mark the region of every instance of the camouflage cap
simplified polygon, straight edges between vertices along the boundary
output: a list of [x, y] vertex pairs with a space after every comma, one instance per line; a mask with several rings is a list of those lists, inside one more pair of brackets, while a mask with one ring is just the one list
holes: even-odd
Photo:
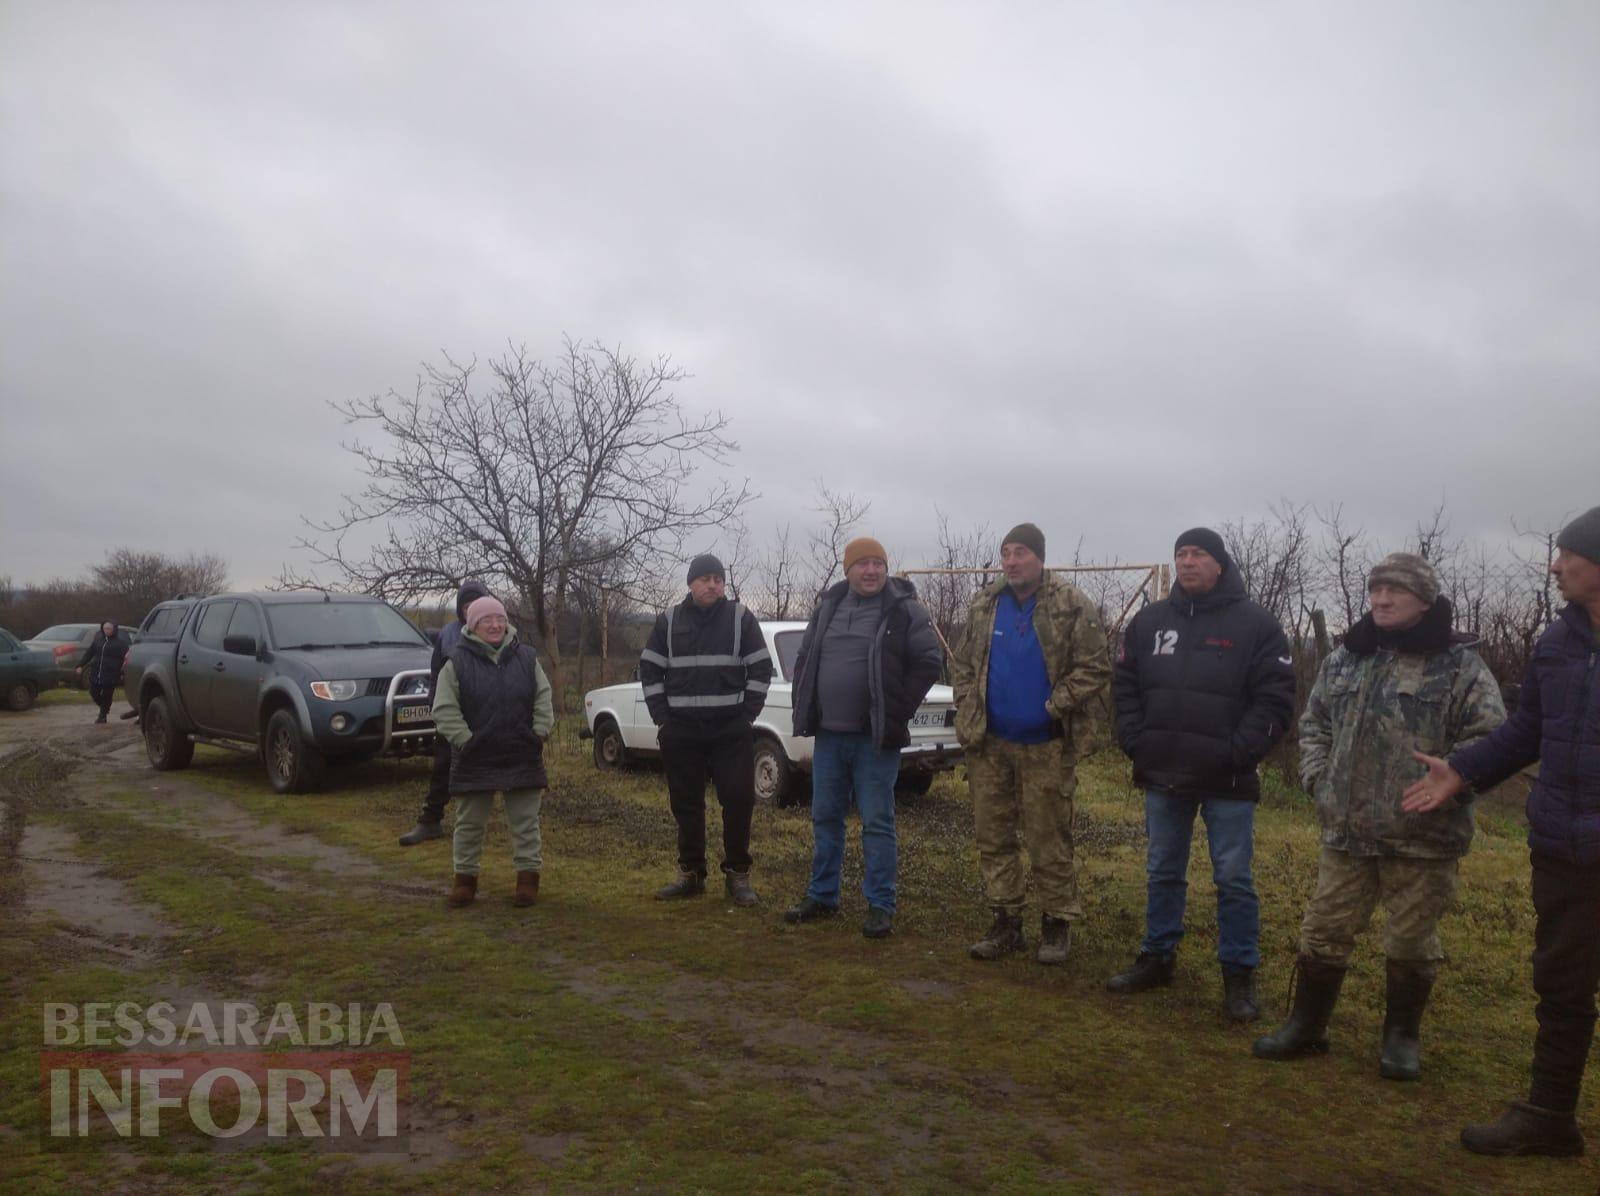
[[1429, 605], [1437, 601], [1441, 587], [1437, 572], [1429, 562], [1419, 555], [1401, 552], [1389, 554], [1370, 571], [1367, 584], [1368, 590], [1379, 584], [1390, 584], [1407, 590]]

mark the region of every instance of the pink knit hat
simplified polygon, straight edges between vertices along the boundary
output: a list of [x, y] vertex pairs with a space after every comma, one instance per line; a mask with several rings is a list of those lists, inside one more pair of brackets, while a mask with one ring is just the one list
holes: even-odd
[[466, 609], [466, 626], [469, 631], [473, 630], [478, 622], [484, 618], [494, 615], [506, 617], [506, 609], [499, 599], [488, 595], [475, 599]]

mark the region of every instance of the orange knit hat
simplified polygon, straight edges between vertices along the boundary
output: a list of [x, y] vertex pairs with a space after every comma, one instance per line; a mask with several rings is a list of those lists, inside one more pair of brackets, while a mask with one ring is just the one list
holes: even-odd
[[858, 537], [845, 545], [843, 560], [843, 568], [847, 572], [853, 564], [860, 560], [870, 557], [875, 557], [883, 561], [887, 567], [888, 559], [887, 552], [879, 541], [870, 537]]

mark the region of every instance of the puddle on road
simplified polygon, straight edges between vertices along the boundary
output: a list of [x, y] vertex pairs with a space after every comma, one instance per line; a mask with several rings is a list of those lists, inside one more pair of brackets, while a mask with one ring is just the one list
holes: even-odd
[[34, 920], [58, 919], [128, 955], [148, 952], [137, 940], [170, 936], [176, 931], [161, 920], [159, 908], [140, 903], [122, 883], [98, 871], [94, 863], [74, 855], [79, 838], [65, 828], [33, 820], [23, 828], [18, 855], [25, 876], [24, 901]]

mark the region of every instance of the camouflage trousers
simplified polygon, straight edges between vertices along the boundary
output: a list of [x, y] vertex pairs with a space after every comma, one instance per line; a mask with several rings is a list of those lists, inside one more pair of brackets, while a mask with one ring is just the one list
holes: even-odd
[[975, 835], [987, 904], [1019, 913], [1025, 902], [1026, 877], [1020, 855], [1025, 840], [1042, 913], [1074, 922], [1082, 917], [1074, 855], [1072, 823], [1076, 773], [1062, 738], [1035, 745], [1016, 744], [990, 736], [966, 762], [975, 818]]
[[1437, 932], [1440, 919], [1455, 896], [1460, 859], [1383, 856], [1358, 856], [1323, 846], [1316, 890], [1302, 920], [1300, 952], [1330, 964], [1346, 967], [1357, 935], [1365, 930], [1380, 899], [1386, 909], [1385, 952], [1390, 959], [1435, 965], [1445, 957]]

